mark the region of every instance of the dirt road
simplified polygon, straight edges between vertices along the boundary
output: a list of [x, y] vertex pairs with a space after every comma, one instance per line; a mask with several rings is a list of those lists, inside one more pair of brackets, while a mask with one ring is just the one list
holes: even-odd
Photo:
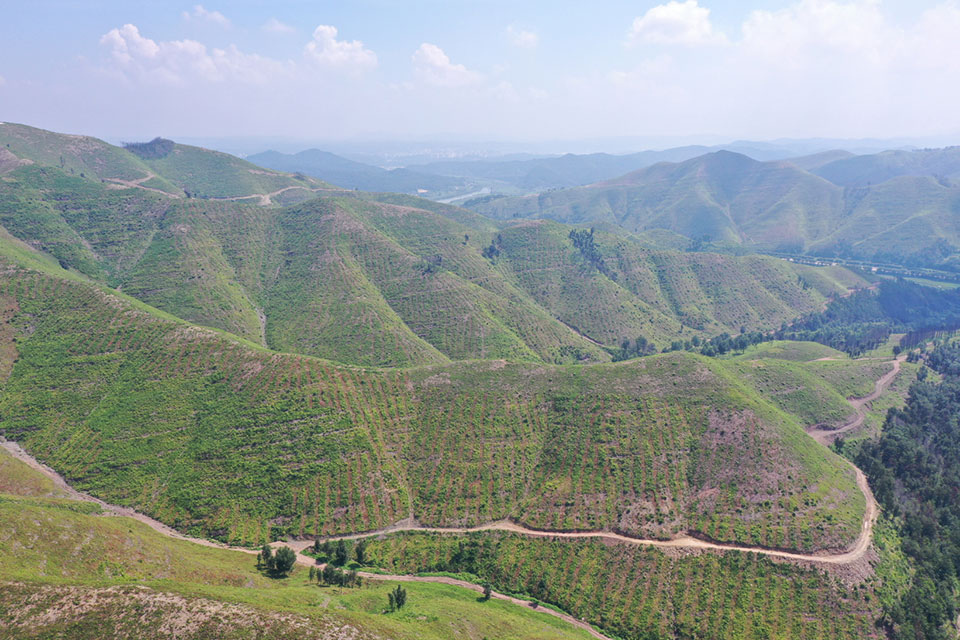
[[848, 398], [848, 401], [855, 410], [855, 414], [853, 418], [839, 428], [833, 429], [818, 426], [808, 430], [808, 434], [825, 446], [830, 446], [838, 436], [860, 427], [865, 420], [867, 411], [866, 406], [882, 394], [900, 372], [902, 363], [905, 359], [906, 355], [902, 355], [892, 361], [892, 369], [878, 379], [875, 383], [873, 392], [861, 398]]

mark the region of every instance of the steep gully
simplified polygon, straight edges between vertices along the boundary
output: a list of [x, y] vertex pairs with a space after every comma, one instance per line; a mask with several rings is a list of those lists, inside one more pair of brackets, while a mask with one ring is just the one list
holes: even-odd
[[[664, 540], [636, 538], [608, 531], [577, 532], [534, 530], [508, 520], [498, 521], [475, 527], [463, 528], [423, 527], [411, 518], [382, 529], [338, 537], [344, 539], [358, 539], [405, 531], [460, 534], [489, 531], [503, 531], [531, 537], [571, 539], [598, 538], [620, 543], [669, 549], [690, 549], [710, 551], [738, 551], [791, 560], [839, 565], [849, 564], [861, 559], [871, 545], [873, 526], [878, 514], [878, 507], [862, 471], [854, 466], [857, 484], [867, 501], [859, 538], [849, 550], [838, 554], [804, 554], [772, 549], [715, 543], [688, 536]], [[0, 439], [0, 445], [15, 457], [52, 480], [57, 488], [70, 498], [98, 504], [106, 514], [133, 518], [168, 537], [206, 546], [239, 551], [250, 554], [259, 553], [249, 549], [233, 547], [213, 541], [186, 536], [164, 524], [130, 508], [110, 504], [72, 488], [57, 472], [33, 458], [16, 443]], [[866, 406], [882, 394], [900, 371], [902, 357], [892, 361], [892, 369], [877, 380], [873, 392], [861, 398], [848, 399], [856, 415], [838, 429], [811, 428], [808, 433], [821, 444], [829, 446], [836, 437], [862, 426], [866, 416]], [[359, 572], [365, 578], [406, 582], [432, 582], [459, 586], [480, 592], [482, 588], [476, 584], [441, 576], [395, 575]], [[566, 614], [543, 607], [542, 612], [562, 619], [588, 632], [594, 637], [605, 640], [605, 636], [586, 623]], [[301, 553], [312, 544], [312, 540], [298, 540], [290, 542], [275, 542], [274, 546], [286, 544], [296, 551], [298, 564], [314, 565], [316, 560]], [[493, 592], [492, 597], [528, 606], [528, 601]]]

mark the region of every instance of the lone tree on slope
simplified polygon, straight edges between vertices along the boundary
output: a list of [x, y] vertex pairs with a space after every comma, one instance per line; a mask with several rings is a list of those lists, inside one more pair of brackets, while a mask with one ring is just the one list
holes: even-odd
[[273, 571], [281, 575], [286, 575], [293, 567], [296, 561], [296, 553], [290, 547], [282, 546], [277, 551], [273, 559]]
[[388, 593], [388, 602], [390, 611], [400, 610], [405, 606], [407, 598], [407, 591], [401, 586], [397, 584], [397, 587]]

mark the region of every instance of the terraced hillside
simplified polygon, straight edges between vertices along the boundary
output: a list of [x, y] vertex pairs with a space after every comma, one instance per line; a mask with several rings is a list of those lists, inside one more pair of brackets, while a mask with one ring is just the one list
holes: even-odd
[[[617, 178], [587, 186], [520, 197], [482, 198], [465, 204], [480, 213], [501, 219], [548, 218], [572, 224], [613, 224], [631, 231], [666, 229], [695, 241], [821, 255], [833, 252], [848, 256], [926, 263], [944, 260], [956, 254], [960, 245], [960, 229], [957, 225], [956, 206], [960, 192], [957, 183], [930, 175], [892, 175], [880, 183], [844, 188], [786, 161], [759, 162], [739, 154], [721, 151], [678, 163], [661, 163]], [[836, 162], [854, 165], [863, 161], [859, 157]]]
[[574, 368], [492, 361], [382, 371], [345, 368], [308, 357], [277, 355], [149, 312], [93, 286], [11, 267], [5, 271], [0, 289], [15, 335], [16, 359], [0, 400], [0, 434], [17, 440], [80, 487], [116, 503], [130, 505], [180, 529], [249, 545], [281, 534], [312, 535], [375, 529], [410, 516], [434, 525], [472, 524], [509, 517], [538, 528], [613, 529], [644, 536], [669, 536], [686, 530], [718, 540], [803, 550], [842, 550], [858, 535], [864, 502], [849, 466], [804, 435], [802, 424], [741, 382], [738, 368], [682, 352], [617, 364]]
[[569, 227], [551, 223], [498, 225], [473, 213], [412, 198], [332, 192], [294, 206], [276, 207], [212, 199], [174, 199], [138, 188], [115, 189], [36, 163], [9, 171], [0, 180], [0, 221], [11, 233], [74, 269], [185, 319], [231, 332], [271, 348], [370, 366], [402, 366], [474, 358], [502, 358], [553, 363], [607, 360], [623, 340], [642, 336], [662, 348], [673, 340], [769, 328], [821, 307], [828, 298], [865, 282], [844, 269], [815, 269], [768, 258], [650, 250], [649, 240], [598, 232], [589, 236], [596, 256], [576, 247]]

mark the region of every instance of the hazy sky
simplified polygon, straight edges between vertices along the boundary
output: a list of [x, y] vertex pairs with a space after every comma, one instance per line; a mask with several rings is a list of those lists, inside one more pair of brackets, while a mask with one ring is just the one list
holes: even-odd
[[403, 2], [393, 0], [226, 2], [0, 0], [0, 118], [53, 129], [126, 139], [165, 136], [301, 136], [309, 139], [455, 137], [483, 140], [535, 140], [627, 136], [712, 134], [757, 139], [783, 137], [886, 137], [960, 133], [960, 5], [957, 1], [881, 0], [723, 0], [572, 2], [557, 0], [458, 0]]

